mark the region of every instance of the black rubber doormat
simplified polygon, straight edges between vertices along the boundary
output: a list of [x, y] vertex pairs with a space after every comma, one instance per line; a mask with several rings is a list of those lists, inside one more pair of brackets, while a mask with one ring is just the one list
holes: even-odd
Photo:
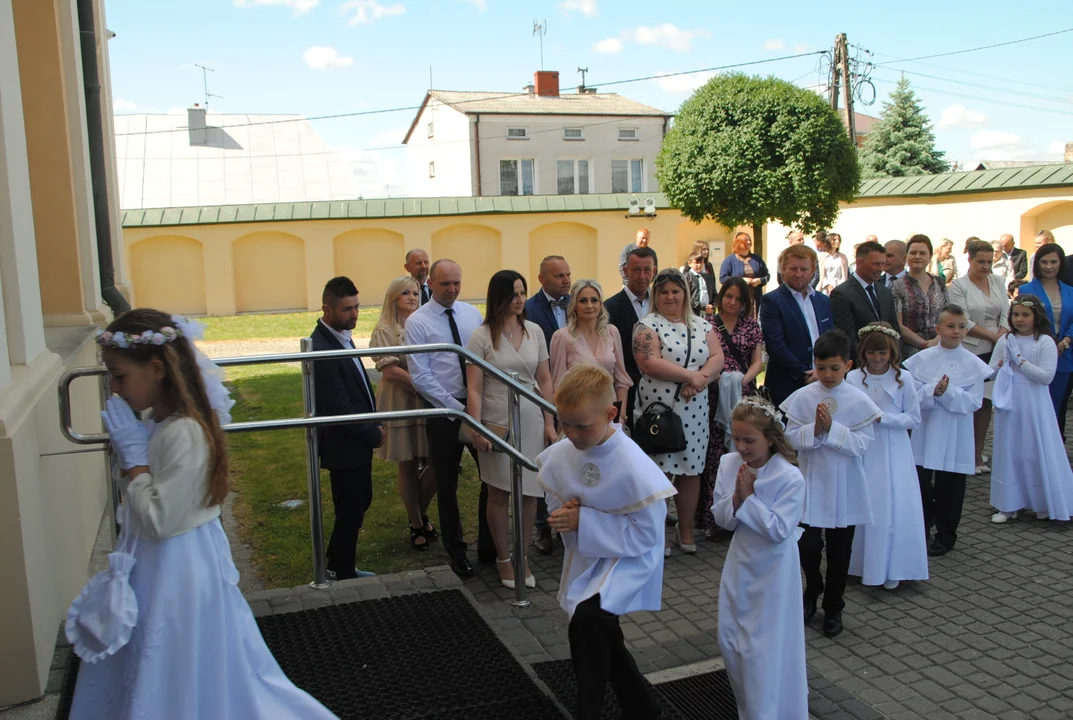
[[[531, 678], [459, 590], [449, 590], [352, 603], [258, 618], [258, 623], [267, 644], [287, 676], [344, 720], [557, 720], [563, 717], [553, 702]], [[70, 689], [74, 688], [73, 672], [69, 669]], [[66, 711], [56, 719], [67, 719]]]
[[[738, 715], [733, 693], [725, 669], [653, 686], [663, 705], [666, 720], [737, 720]], [[561, 704], [571, 711], [575, 708], [577, 687], [571, 660], [561, 660], [534, 664], [533, 669], [544, 683], [548, 685]], [[622, 716], [618, 701], [609, 685], [601, 720], [620, 720]]]

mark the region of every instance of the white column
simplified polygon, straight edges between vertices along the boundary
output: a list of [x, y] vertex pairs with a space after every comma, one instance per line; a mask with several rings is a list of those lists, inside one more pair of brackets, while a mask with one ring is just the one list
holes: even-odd
[[2, 280], [0, 280], [0, 396], [2, 396], [6, 387], [11, 381], [11, 365], [8, 354], [6, 326], [2, 292], [3, 288]]
[[28, 364], [45, 350], [45, 346], [33, 222], [25, 132], [11, 0], [0, 0], [0, 281], [6, 325], [7, 354], [12, 365]]

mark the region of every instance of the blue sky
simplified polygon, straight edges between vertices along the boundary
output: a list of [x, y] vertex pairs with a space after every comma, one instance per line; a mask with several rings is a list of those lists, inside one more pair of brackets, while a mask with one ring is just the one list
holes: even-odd
[[[118, 35], [110, 42], [113, 100], [117, 113], [174, 111], [203, 100], [202, 74], [192, 63], [210, 65], [211, 108], [221, 113], [293, 113], [316, 116], [418, 106], [430, 82], [439, 89], [519, 91], [540, 67], [540, 44], [532, 32], [534, 19], [548, 23], [543, 43], [544, 69], [559, 71], [563, 88], [579, 85], [578, 67], [588, 67], [588, 85], [781, 57], [831, 48], [836, 34], [846, 32], [850, 43], [872, 51], [877, 103], [856, 110], [875, 115], [904, 69], [935, 126], [939, 146], [951, 160], [1062, 159], [1062, 144], [1073, 141], [1073, 32], [985, 50], [907, 63], [892, 61], [984, 46], [1073, 28], [1073, 4], [1066, 0], [906, 0], [896, 3], [777, 0], [666, 0], [660, 2], [620, 0], [227, 0], [106, 0], [108, 27]], [[399, 144], [415, 113], [405, 111], [314, 122], [323, 138], [346, 155], [365, 197], [405, 193], [405, 152]], [[708, 76], [689, 75], [610, 86], [608, 90], [672, 112]], [[807, 87], [818, 84], [821, 55], [809, 56], [742, 68], [747, 72], [781, 77]]]

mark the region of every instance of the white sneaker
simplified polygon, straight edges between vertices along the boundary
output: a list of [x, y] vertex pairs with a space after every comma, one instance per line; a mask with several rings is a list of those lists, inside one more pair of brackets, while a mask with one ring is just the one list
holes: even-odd
[[1017, 512], [1015, 511], [1010, 513], [996, 512], [991, 518], [991, 522], [996, 524], [1006, 523], [1008, 520], [1016, 518]]
[[899, 585], [899, 581], [895, 580], [887, 580], [882, 586], [887, 590], [892, 590], [896, 589]]

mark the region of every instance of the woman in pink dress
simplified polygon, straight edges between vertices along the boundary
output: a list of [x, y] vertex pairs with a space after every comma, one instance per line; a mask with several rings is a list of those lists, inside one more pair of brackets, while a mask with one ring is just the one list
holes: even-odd
[[628, 409], [625, 405], [628, 390], [633, 384], [625, 369], [622, 342], [618, 329], [609, 323], [608, 313], [603, 304], [603, 295], [601, 287], [595, 280], [583, 279], [575, 282], [571, 289], [567, 315], [567, 326], [556, 331], [552, 337], [550, 351], [550, 361], [553, 387], [557, 387], [561, 379], [572, 366], [578, 363], [590, 363], [602, 366], [612, 375], [617, 399], [620, 409], [618, 422], [625, 422]]

